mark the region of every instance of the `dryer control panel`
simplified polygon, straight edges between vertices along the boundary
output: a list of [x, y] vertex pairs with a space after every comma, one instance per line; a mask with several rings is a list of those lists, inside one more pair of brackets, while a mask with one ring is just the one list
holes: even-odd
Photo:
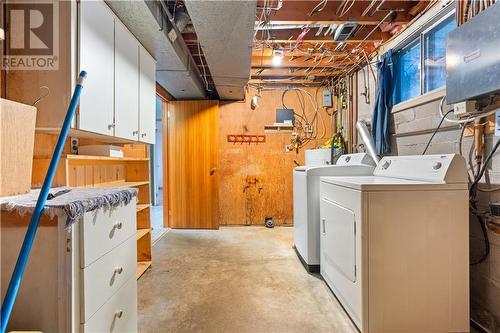
[[375, 169], [374, 176], [379, 176], [415, 180], [426, 181], [438, 183], [467, 183], [467, 176], [466, 163], [464, 158], [457, 154], [445, 154], [441, 155], [423, 155], [401, 156], [388, 156], [383, 158]]

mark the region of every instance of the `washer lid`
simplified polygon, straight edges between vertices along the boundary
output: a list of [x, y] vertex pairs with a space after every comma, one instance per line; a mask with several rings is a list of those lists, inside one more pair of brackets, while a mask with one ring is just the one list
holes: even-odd
[[430, 182], [426, 181], [412, 180], [375, 176], [351, 176], [337, 177], [321, 177], [321, 182], [327, 184], [340, 186], [358, 190], [380, 191], [391, 190], [467, 190], [469, 186], [465, 183], [447, 184]]

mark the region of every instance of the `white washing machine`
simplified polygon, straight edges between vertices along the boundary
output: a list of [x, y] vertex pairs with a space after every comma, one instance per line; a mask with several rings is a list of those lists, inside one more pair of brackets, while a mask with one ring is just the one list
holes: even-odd
[[372, 175], [375, 165], [371, 157], [362, 153], [344, 155], [338, 158], [336, 165], [322, 166], [301, 166], [294, 169], [293, 189], [294, 203], [294, 239], [295, 249], [301, 261], [307, 270], [311, 272], [319, 272], [319, 266], [320, 262], [319, 253], [320, 222], [319, 215], [319, 184], [321, 176]]
[[326, 149], [321, 148], [319, 149], [309, 149], [305, 150], [304, 155], [305, 159], [305, 166], [318, 166], [331, 165], [334, 163], [330, 163], [331, 157], [331, 150], [330, 148]]
[[469, 212], [467, 175], [465, 160], [459, 155], [444, 155], [408, 156], [384, 157], [375, 169], [373, 176], [343, 177], [322, 177], [320, 186], [321, 200], [321, 275], [334, 293], [361, 332], [469, 332]]

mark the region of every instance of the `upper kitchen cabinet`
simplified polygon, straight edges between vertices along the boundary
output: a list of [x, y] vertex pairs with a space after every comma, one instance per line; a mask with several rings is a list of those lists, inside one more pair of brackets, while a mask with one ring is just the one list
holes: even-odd
[[114, 41], [115, 19], [109, 8], [102, 1], [81, 1], [79, 8], [79, 67], [88, 72], [88, 78], [85, 83], [85, 87], [81, 95], [78, 122], [79, 129], [106, 135], [114, 135]]
[[102, 0], [83, 0], [79, 1], [58, 1], [59, 19], [59, 43], [57, 70], [18, 70], [6, 71], [6, 82], [5, 89], [7, 99], [31, 105], [38, 98], [36, 124], [37, 130], [52, 133], [59, 133], [76, 83], [76, 78], [80, 70], [86, 70], [88, 74], [81, 96], [78, 112], [73, 122], [71, 136], [93, 137], [110, 142], [136, 141], [147, 143], [155, 143], [155, 97], [156, 87], [155, 72], [156, 62], [127, 27]]
[[115, 103], [114, 107], [115, 123], [115, 136], [122, 138], [134, 140], [139, 140], [139, 43], [135, 38], [122, 23], [117, 20], [115, 22]]
[[140, 136], [139, 140], [142, 142], [153, 144], [155, 143], [155, 119], [156, 115], [155, 106], [155, 73], [156, 63], [153, 57], [140, 45], [139, 52], [140, 73], [139, 80], [139, 126]]

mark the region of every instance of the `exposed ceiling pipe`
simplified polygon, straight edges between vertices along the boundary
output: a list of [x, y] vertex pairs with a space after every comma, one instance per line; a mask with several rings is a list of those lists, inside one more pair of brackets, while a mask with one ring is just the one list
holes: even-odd
[[363, 12], [361, 15], [361, 16], [365, 16], [367, 13], [368, 15], [368, 13], [376, 2], [378, 0], [372, 0], [371, 2]]
[[259, 6], [256, 6], [256, 9], [259, 10], [280, 10], [282, 8], [283, 4], [283, 0], [278, 0], [278, 3], [276, 7]]
[[265, 25], [255, 25], [255, 30], [259, 31], [262, 30], [281, 30], [298, 29], [302, 29], [307, 26], [307, 27], [312, 28], [321, 28], [325, 25], [321, 24], [280, 24], [267, 24]]

